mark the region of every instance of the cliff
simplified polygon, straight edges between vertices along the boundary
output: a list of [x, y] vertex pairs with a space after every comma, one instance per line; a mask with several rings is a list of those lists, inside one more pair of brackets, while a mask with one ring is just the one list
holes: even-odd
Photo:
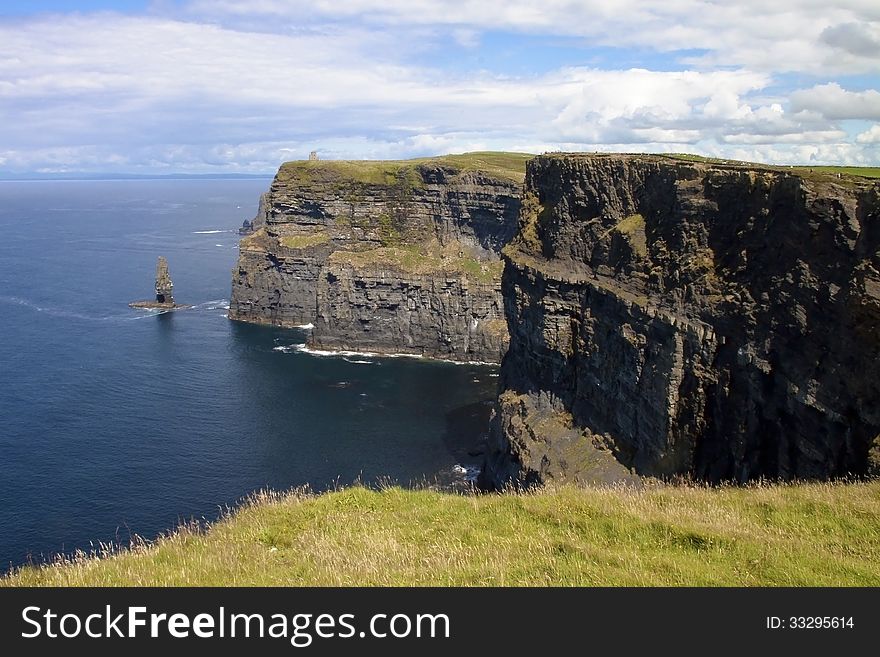
[[869, 179], [803, 170], [690, 162], [657, 156], [554, 154], [535, 158], [528, 165], [518, 237], [504, 249], [503, 293], [511, 343], [502, 365], [499, 396], [481, 483], [490, 487], [555, 479], [602, 480], [639, 474], [665, 477], [683, 475], [712, 481], [769, 478], [821, 478], [877, 471], [880, 461], [880, 184]]
[[516, 234], [520, 192], [528, 155], [504, 153], [475, 153], [404, 161], [301, 161], [284, 163], [260, 203], [253, 234], [241, 239], [238, 266], [234, 269], [230, 313], [232, 319], [283, 326], [315, 325], [309, 343], [316, 348], [416, 354], [455, 360], [498, 362], [506, 349], [507, 335], [500, 289], [500, 251]]

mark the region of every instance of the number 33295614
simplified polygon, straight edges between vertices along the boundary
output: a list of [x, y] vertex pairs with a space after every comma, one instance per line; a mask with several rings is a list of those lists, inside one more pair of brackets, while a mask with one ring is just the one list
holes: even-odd
[[766, 625], [767, 629], [850, 629], [854, 628], [854, 621], [853, 617], [838, 616], [794, 616], [786, 618], [774, 616], [769, 616], [766, 620]]

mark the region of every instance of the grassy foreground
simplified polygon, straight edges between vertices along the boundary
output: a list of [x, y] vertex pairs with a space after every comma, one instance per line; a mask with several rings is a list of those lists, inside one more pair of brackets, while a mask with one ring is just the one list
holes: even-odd
[[465, 496], [390, 488], [379, 492], [356, 487], [317, 496], [294, 493], [261, 495], [205, 533], [184, 529], [153, 544], [99, 559], [82, 558], [41, 568], [28, 567], [0, 580], [1, 585], [704, 585], [880, 585], [880, 482], [731, 488], [651, 487], [644, 490], [558, 488], [523, 494]]

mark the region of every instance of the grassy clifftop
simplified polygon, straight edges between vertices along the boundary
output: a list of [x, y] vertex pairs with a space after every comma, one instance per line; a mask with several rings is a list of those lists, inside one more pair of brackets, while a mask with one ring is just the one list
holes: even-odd
[[773, 165], [705, 157], [696, 155], [680, 153], [669, 153], [661, 156], [680, 160], [720, 165], [728, 165], [754, 167], [788, 173], [793, 173], [810, 180], [827, 181], [841, 180], [845, 182], [851, 181], [852, 177], [873, 179], [880, 178], [880, 167], [809, 165]]
[[286, 162], [281, 166], [275, 178], [276, 185], [308, 181], [340, 180], [379, 185], [394, 185], [403, 177], [410, 177], [412, 186], [421, 185], [421, 179], [415, 173], [418, 166], [442, 166], [461, 173], [480, 171], [518, 184], [524, 180], [526, 162], [535, 155], [522, 153], [502, 152], [473, 152], [470, 153], [404, 160], [305, 160]]
[[379, 492], [357, 487], [317, 496], [294, 494], [261, 496], [205, 533], [183, 530], [154, 544], [101, 559], [82, 559], [43, 568], [27, 568], [0, 581], [4, 585], [708, 585], [880, 585], [880, 481], [866, 484], [814, 484], [744, 488], [650, 487], [644, 490], [559, 488], [524, 494], [465, 496], [392, 488]]

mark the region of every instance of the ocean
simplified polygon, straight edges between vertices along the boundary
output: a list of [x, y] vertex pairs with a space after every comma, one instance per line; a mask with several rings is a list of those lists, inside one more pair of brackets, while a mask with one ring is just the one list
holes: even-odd
[[[270, 181], [252, 180], [177, 180], [0, 182], [0, 542], [0, 570], [109, 542], [126, 545], [134, 535], [149, 539], [191, 520], [210, 520], [254, 491], [265, 488], [280, 490], [307, 485], [317, 491], [355, 482], [456, 486], [472, 475], [497, 382], [497, 368], [426, 361], [420, 359], [314, 355], [302, 350], [307, 331], [241, 324], [227, 319], [231, 272], [237, 258], [238, 225], [255, 215], [258, 198]], [[167, 257], [177, 300], [194, 308], [160, 315], [127, 307], [129, 301], [152, 298], [156, 259]]]

